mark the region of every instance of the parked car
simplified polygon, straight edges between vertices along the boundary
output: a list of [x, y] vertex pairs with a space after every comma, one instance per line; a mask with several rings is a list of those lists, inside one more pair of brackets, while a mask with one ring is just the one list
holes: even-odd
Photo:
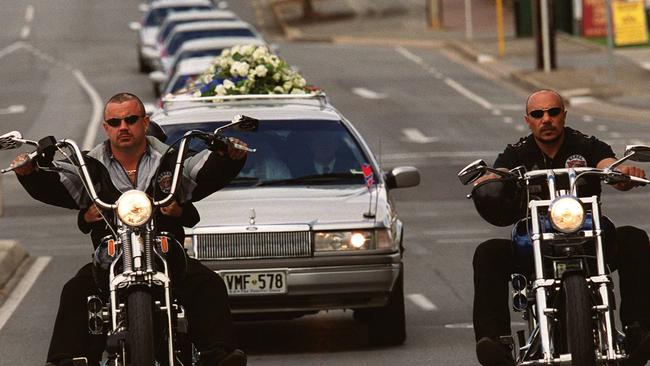
[[195, 11], [170, 14], [161, 25], [157, 36], [157, 40], [160, 44], [177, 25], [203, 21], [231, 21], [240, 20], [234, 12], [227, 10], [207, 10], [205, 11]]
[[253, 26], [246, 22], [242, 21], [206, 21], [187, 24], [182, 24], [174, 28], [167, 37], [162, 45], [158, 44], [159, 50], [159, 57], [154, 62], [155, 69], [163, 71], [167, 71], [172, 59], [183, 44], [188, 41], [196, 39], [222, 37], [252, 37], [262, 39], [264, 38], [257, 32]]
[[155, 54], [156, 39], [160, 25], [170, 13], [181, 12], [195, 10], [210, 10], [215, 8], [210, 0], [160, 0], [147, 4], [141, 4], [140, 8], [144, 13], [140, 22], [134, 22], [130, 23], [130, 28], [138, 32], [137, 47], [138, 62], [140, 72], [146, 72], [151, 71], [152, 67], [151, 61]]
[[[416, 168], [403, 166], [384, 171], [355, 127], [320, 94], [302, 95], [263, 95], [222, 98], [216, 102], [176, 100], [150, 116], [166, 133], [168, 142], [175, 140], [188, 130], [197, 129], [211, 131], [226, 124], [238, 113], [260, 120], [258, 131], [250, 133], [227, 131], [228, 136], [238, 137], [258, 151], [249, 155], [242, 171], [227, 187], [196, 203], [202, 219], [197, 226], [187, 231], [186, 247], [191, 255], [222, 276], [227, 286], [233, 312], [239, 316], [267, 316], [294, 317], [331, 309], [354, 309], [355, 319], [368, 323], [369, 343], [376, 345], [401, 344], [405, 339], [403, 237], [403, 223], [399, 220], [392, 194], [393, 189], [419, 185], [420, 174]], [[319, 165], [326, 155], [335, 157], [332, 163]], [[206, 147], [196, 144], [191, 149], [200, 150]]]

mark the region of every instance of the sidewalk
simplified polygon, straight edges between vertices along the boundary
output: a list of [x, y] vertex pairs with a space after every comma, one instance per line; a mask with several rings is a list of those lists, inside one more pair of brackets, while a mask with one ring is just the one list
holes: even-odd
[[514, 19], [513, 8], [509, 1], [504, 1], [504, 32], [506, 36], [504, 57], [498, 57], [495, 0], [472, 0], [473, 40], [466, 39], [465, 18], [465, 0], [443, 0], [443, 27], [439, 29], [429, 29], [426, 23], [425, 0], [314, 0], [316, 16], [310, 19], [303, 19], [301, 1], [295, 0], [266, 0], [286, 38], [296, 41], [314, 41], [412, 47], [447, 48], [459, 53], [470, 60], [476, 62], [493, 74], [517, 84], [529, 91], [541, 88], [549, 88], [557, 90], [573, 104], [582, 104], [594, 112], [601, 112], [613, 116], [624, 116], [646, 121], [650, 118], [650, 71], [643, 68], [645, 62], [650, 61], [650, 47], [617, 49], [611, 56], [606, 47], [582, 38], [559, 33], [556, 38], [557, 69], [549, 73], [536, 69], [535, 42], [534, 38], [516, 38], [514, 34]]

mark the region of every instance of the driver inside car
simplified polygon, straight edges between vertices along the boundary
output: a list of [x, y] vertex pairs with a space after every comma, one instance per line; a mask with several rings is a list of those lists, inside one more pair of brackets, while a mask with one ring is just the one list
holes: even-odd
[[[579, 167], [605, 168], [616, 161], [612, 148], [602, 141], [565, 126], [567, 111], [562, 97], [554, 90], [538, 90], [527, 98], [525, 120], [531, 133], [514, 144], [508, 145], [495, 161], [494, 168], [506, 171], [523, 165], [528, 170]], [[513, 257], [512, 242], [506, 239], [491, 239], [480, 244], [476, 249], [473, 260], [474, 284], [473, 323], [475, 333], [477, 358], [483, 366], [515, 365], [510, 346], [505, 340], [510, 334], [510, 314], [508, 300], [510, 275], [515, 271], [515, 261]], [[612, 231], [605, 234], [605, 248], [607, 265], [619, 271], [621, 300], [620, 317], [625, 328], [627, 353], [631, 356], [624, 365], [644, 365], [650, 356], [650, 245], [647, 234], [641, 229], [630, 226], [615, 227], [611, 224]], [[475, 189], [491, 190], [488, 184], [504, 182], [495, 174], [489, 174], [477, 179]], [[640, 168], [630, 165], [620, 165], [617, 169], [624, 174], [645, 178], [645, 172]], [[601, 195], [600, 181], [587, 179], [583, 183], [590, 193]], [[493, 205], [494, 209], [495, 220], [501, 220], [505, 217], [519, 214], [510, 212], [499, 213], [497, 205]], [[629, 190], [635, 185], [631, 181], [614, 185], [618, 190]], [[518, 209], [517, 205], [511, 205], [512, 210]]]

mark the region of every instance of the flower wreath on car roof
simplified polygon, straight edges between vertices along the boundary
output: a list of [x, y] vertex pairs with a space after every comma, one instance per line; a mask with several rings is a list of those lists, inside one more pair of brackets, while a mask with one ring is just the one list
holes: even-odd
[[193, 85], [189, 88], [194, 96], [200, 97], [228, 95], [261, 94], [303, 94], [313, 92], [318, 89], [306, 85], [305, 79], [285, 62], [275, 54], [271, 54], [266, 46], [242, 45], [223, 50], [220, 56], [216, 57], [211, 66], [200, 76], [196, 79]]

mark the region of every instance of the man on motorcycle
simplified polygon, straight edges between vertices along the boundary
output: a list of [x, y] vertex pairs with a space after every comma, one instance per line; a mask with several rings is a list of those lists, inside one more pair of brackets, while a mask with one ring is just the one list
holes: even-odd
[[[140, 98], [130, 93], [119, 93], [109, 99], [105, 106], [103, 127], [108, 139], [85, 155], [87, 166], [96, 183], [98, 196], [105, 202], [114, 202], [121, 193], [134, 188], [152, 194], [162, 195], [169, 191], [171, 174], [164, 174], [173, 170], [173, 161], [162, 156], [168, 146], [145, 134], [150, 122]], [[187, 312], [190, 337], [201, 354], [200, 366], [242, 366], [246, 364], [246, 354], [236, 349], [233, 325], [227, 301], [227, 291], [221, 277], [195, 260], [188, 258], [185, 275], [173, 283], [174, 293]], [[228, 145], [226, 149], [215, 147], [186, 159], [180, 192], [172, 203], [155, 214], [159, 231], [168, 231], [183, 243], [183, 225], [192, 226], [198, 222], [198, 214], [191, 203], [227, 185], [238, 173], [245, 163], [246, 152]], [[96, 284], [92, 271], [92, 264], [87, 264], [64, 286], [48, 354], [47, 361], [54, 365], [72, 365], [72, 358], [86, 357], [92, 365], [98, 365], [105, 345], [105, 337], [89, 335], [86, 300], [89, 295], [107, 296]], [[113, 212], [102, 212], [91, 202], [79, 178], [67, 164], [60, 162], [53, 163], [61, 170], [56, 172], [42, 170], [34, 162], [15, 168], [19, 181], [32, 197], [48, 204], [80, 210], [79, 223], [83, 232], [91, 232], [94, 247], [110, 231], [102, 216], [110, 216]], [[22, 155], [14, 159], [14, 167], [26, 158]], [[154, 177], [157, 168], [161, 174]]]
[[[602, 141], [565, 126], [566, 111], [563, 99], [557, 92], [550, 90], [538, 90], [527, 98], [525, 120], [532, 133], [509, 146], [496, 159], [493, 167], [505, 171], [523, 165], [528, 170], [577, 167], [589, 167], [604, 168], [616, 161], [612, 148]], [[473, 261], [475, 291], [473, 309], [474, 332], [477, 343], [476, 351], [479, 362], [484, 366], [515, 365], [510, 348], [500, 337], [510, 335], [510, 315], [508, 303], [508, 283], [514, 270], [513, 254], [510, 239], [493, 239], [481, 243], [476, 249]], [[626, 365], [644, 365], [650, 356], [650, 246], [647, 234], [638, 228], [627, 226], [615, 228], [615, 238], [608, 239], [605, 234], [605, 248], [607, 263], [619, 271], [621, 291], [621, 307], [620, 314], [623, 325], [627, 328], [626, 344], [631, 356]], [[601, 191], [599, 180], [587, 177], [578, 191], [599, 195]], [[624, 174], [645, 178], [645, 173], [642, 169], [629, 165], [620, 165], [617, 169]], [[635, 184], [631, 182], [614, 184], [618, 190], [630, 190]], [[475, 184], [498, 177], [494, 174], [489, 174], [477, 180]]]

